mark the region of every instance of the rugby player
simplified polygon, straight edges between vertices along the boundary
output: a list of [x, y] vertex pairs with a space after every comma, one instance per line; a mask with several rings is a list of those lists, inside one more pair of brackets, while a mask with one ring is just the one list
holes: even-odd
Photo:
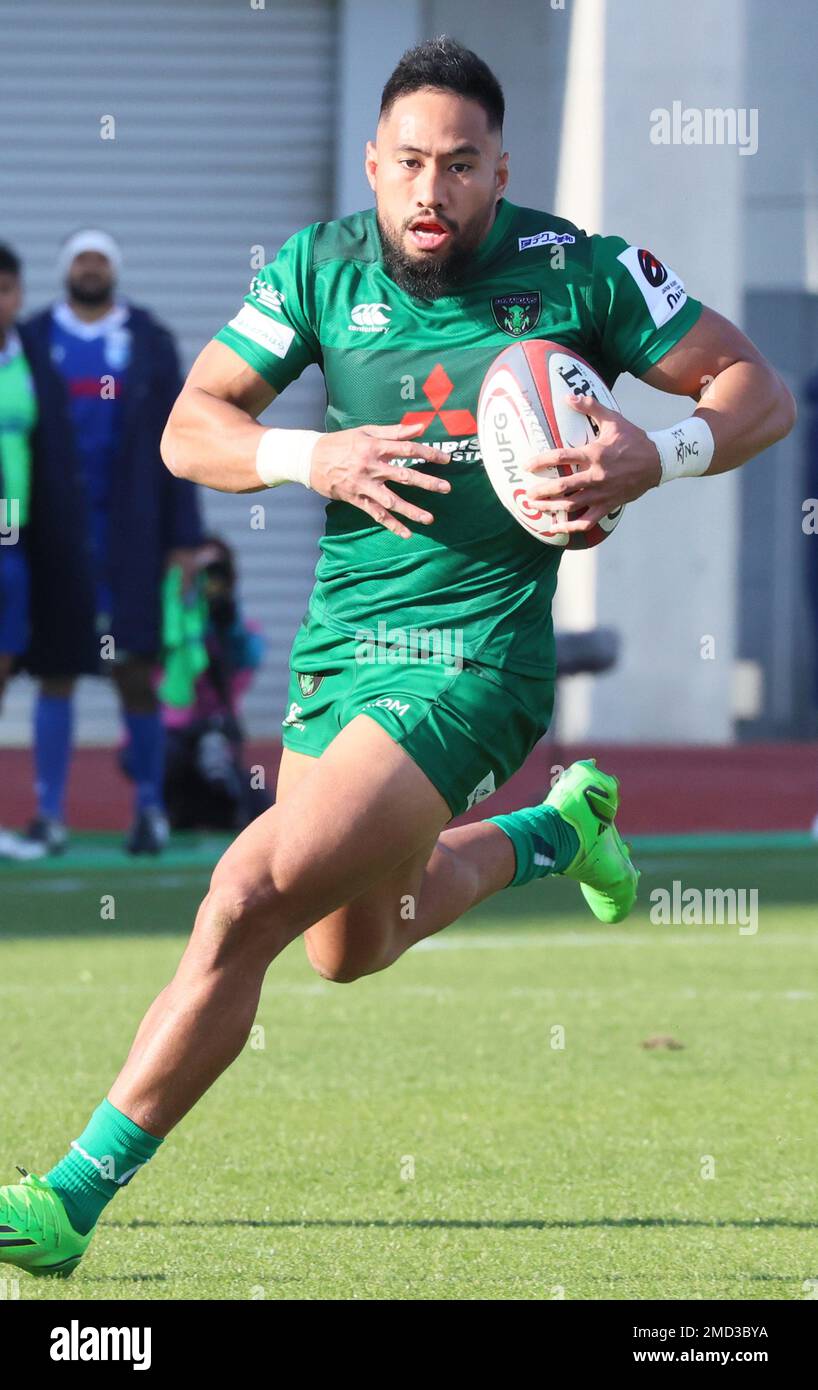
[[[560, 551], [531, 538], [498, 503], [480, 464], [474, 417], [482, 375], [512, 335], [543, 336], [578, 350], [611, 383], [625, 370], [674, 395], [706, 399], [694, 415], [655, 436], [587, 399], [576, 405], [599, 424], [595, 442], [583, 450], [537, 456], [539, 472], [564, 456], [582, 464], [574, 477], [532, 482], [531, 496], [558, 505], [566, 531], [583, 531], [616, 507], [675, 477], [732, 470], [790, 430], [795, 406], [782, 381], [735, 326], [687, 296], [680, 280], [645, 250], [507, 201], [508, 161], [502, 147], [503, 95], [493, 74], [477, 56], [445, 37], [406, 53], [384, 88], [376, 137], [365, 152], [376, 208], [296, 233], [255, 279], [240, 312], [199, 355], [168, 422], [162, 454], [172, 473], [229, 493], [249, 493], [298, 479], [329, 500], [315, 590], [294, 646], [277, 804], [242, 832], [217, 865], [177, 972], [146, 1013], [119, 1076], [79, 1137], [51, 1171], [0, 1190], [0, 1257], [33, 1273], [69, 1273], [83, 1255], [101, 1211], [245, 1046], [268, 966], [292, 939], [303, 934], [310, 962], [326, 980], [348, 982], [389, 966], [405, 951], [501, 889], [558, 872], [575, 878], [597, 919], [619, 922], [635, 902], [637, 873], [615, 827], [617, 781], [587, 761], [568, 768], [541, 805], [447, 830], [449, 821], [515, 772], [548, 726], [554, 677], [551, 605]], [[265, 430], [256, 418], [311, 362], [321, 364], [329, 397], [325, 432]], [[387, 632], [458, 631], [462, 660], [398, 662]]]

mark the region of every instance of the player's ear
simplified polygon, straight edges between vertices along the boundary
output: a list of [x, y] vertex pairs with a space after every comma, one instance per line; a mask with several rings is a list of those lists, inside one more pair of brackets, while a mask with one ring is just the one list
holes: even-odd
[[508, 157], [508, 152], [503, 152], [499, 159], [496, 174], [496, 189], [498, 196], [504, 196], [509, 180]]
[[365, 171], [368, 182], [374, 192], [375, 187], [375, 179], [378, 161], [376, 147], [374, 141], [368, 140], [366, 145], [365, 158]]

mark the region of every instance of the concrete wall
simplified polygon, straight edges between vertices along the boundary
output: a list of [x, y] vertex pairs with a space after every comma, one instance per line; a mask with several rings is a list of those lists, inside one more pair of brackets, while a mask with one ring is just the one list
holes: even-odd
[[399, 5], [384, 5], [381, 0], [346, 0], [340, 7], [337, 141], [337, 165], [335, 195], [335, 215], [340, 217], [372, 205], [372, 193], [364, 173], [365, 144], [368, 139], [374, 138], [381, 90], [403, 51], [423, 39], [422, 6], [419, 0], [407, 0]]
[[566, 59], [570, 23], [564, 11], [554, 10], [540, 0], [514, 0], [511, 23], [492, 0], [403, 0], [400, 5], [384, 5], [381, 0], [348, 0], [341, 6], [337, 185], [336, 204], [338, 216], [371, 204], [371, 193], [363, 172], [365, 140], [374, 136], [381, 88], [404, 50], [423, 39], [446, 32], [471, 47], [489, 62], [504, 87], [507, 101], [506, 148], [511, 152], [509, 197], [521, 204], [548, 206], [553, 200], [557, 171]]
[[[746, 160], [743, 199], [747, 331], [778, 366], [796, 396], [802, 396], [805, 377], [818, 371], [818, 89], [814, 68], [818, 39], [818, 7], [806, 0], [798, 0], [771, 13], [763, 0], [749, 0], [746, 46], [745, 102], [760, 106], [761, 136], [757, 157]], [[817, 729], [815, 619], [807, 604], [805, 578], [818, 538], [802, 531], [803, 503], [810, 490], [806, 476], [807, 431], [813, 424], [803, 408], [794, 434], [745, 467], [740, 476], [743, 545], [739, 557], [739, 651], [755, 669], [760, 698], [738, 730], [742, 737], [809, 735]]]
[[744, 161], [743, 216], [745, 247], [745, 280], [748, 289], [780, 287], [818, 292], [818, 82], [816, 78], [816, 53], [818, 49], [818, 9], [813, 0], [789, 0], [786, 5], [771, 6], [766, 0], [746, 0], [744, 101], [759, 108], [760, 136], [758, 155]]
[[[602, 161], [595, 174], [601, 185], [599, 227], [647, 246], [682, 275], [690, 293], [734, 320], [739, 317], [743, 271], [740, 192], [744, 157], [732, 146], [658, 145], [651, 142], [651, 113], [680, 99], [685, 107], [738, 107], [742, 98], [742, 0], [725, 0], [715, 8], [705, 0], [688, 0], [681, 24], [679, 7], [670, 0], [658, 0], [649, 7], [650, 25], [643, 0], [617, 0], [616, 5], [580, 0], [574, 7], [575, 43], [587, 46], [583, 28], [593, 28], [595, 48], [603, 47], [603, 60], [581, 65], [567, 102], [581, 112], [589, 91], [595, 104], [602, 69]], [[736, 605], [736, 477], [684, 481], [648, 494], [629, 509], [615, 538], [588, 557], [596, 572], [596, 620], [623, 628], [623, 661], [617, 672], [594, 683], [587, 727], [571, 730], [613, 739], [719, 741], [731, 737]], [[693, 411], [689, 399], [665, 396], [626, 376], [617, 387], [618, 402], [628, 416], [649, 429], [669, 424]], [[564, 156], [574, 170], [573, 186], [585, 184], [585, 170], [566, 148]], [[559, 183], [567, 215], [574, 190], [567, 176]], [[578, 556], [575, 569], [588, 561]]]

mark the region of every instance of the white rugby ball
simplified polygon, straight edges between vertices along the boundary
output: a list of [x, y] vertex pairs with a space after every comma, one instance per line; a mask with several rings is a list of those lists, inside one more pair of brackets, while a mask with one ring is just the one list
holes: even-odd
[[[556, 532], [558, 513], [533, 502], [525, 494], [533, 478], [569, 476], [579, 470], [580, 465], [566, 463], [534, 475], [526, 467], [532, 456], [547, 449], [580, 448], [594, 439], [595, 429], [588, 417], [572, 409], [565, 399], [569, 394], [594, 396], [602, 404], [618, 412], [617, 402], [597, 372], [576, 353], [548, 340], [531, 339], [511, 344], [498, 355], [483, 378], [476, 418], [484, 467], [499, 499], [524, 529], [544, 543], [563, 548], [584, 549], [600, 544], [615, 529], [625, 508], [621, 505], [586, 532]], [[572, 519], [579, 519], [582, 513], [572, 513]]]

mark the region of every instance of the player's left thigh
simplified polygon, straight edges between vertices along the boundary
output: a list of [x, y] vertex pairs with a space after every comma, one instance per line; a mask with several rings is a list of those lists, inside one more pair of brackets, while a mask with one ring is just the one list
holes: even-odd
[[210, 891], [250, 892], [262, 916], [266, 899], [301, 932], [364, 893], [434, 840], [451, 815], [436, 787], [395, 742], [371, 720], [357, 718], [341, 731], [307, 774], [296, 781], [277, 804], [250, 824], [224, 854], [214, 873]]
[[[454, 817], [487, 797], [507, 780], [521, 765], [547, 727], [553, 703], [553, 681], [549, 674], [528, 677], [496, 672], [469, 662], [456, 669], [430, 665], [410, 667], [401, 672], [376, 666], [358, 679], [351, 700], [371, 721], [379, 723], [434, 784]], [[417, 921], [423, 916], [422, 893], [424, 875], [438, 836], [434, 836], [355, 899], [310, 929], [304, 938], [310, 959], [319, 972], [337, 980], [349, 980], [389, 965], [403, 951], [402, 936], [414, 940]]]
[[279, 804], [287, 800], [294, 789], [300, 785], [308, 774], [314, 770], [319, 760], [318, 756], [311, 756], [294, 750], [285, 746], [282, 750], [282, 754], [277, 776], [275, 802]]
[[[413, 851], [404, 863], [388, 872], [346, 904], [314, 923], [304, 934], [305, 947], [311, 963], [320, 974], [337, 981], [353, 979], [378, 968], [391, 954], [396, 923], [408, 915], [413, 916], [424, 871], [438, 838], [439, 829], [435, 829], [420, 848]], [[277, 780], [276, 805], [286, 807], [295, 791], [315, 770], [321, 760], [284, 747]], [[380, 730], [370, 738], [382, 737]]]

